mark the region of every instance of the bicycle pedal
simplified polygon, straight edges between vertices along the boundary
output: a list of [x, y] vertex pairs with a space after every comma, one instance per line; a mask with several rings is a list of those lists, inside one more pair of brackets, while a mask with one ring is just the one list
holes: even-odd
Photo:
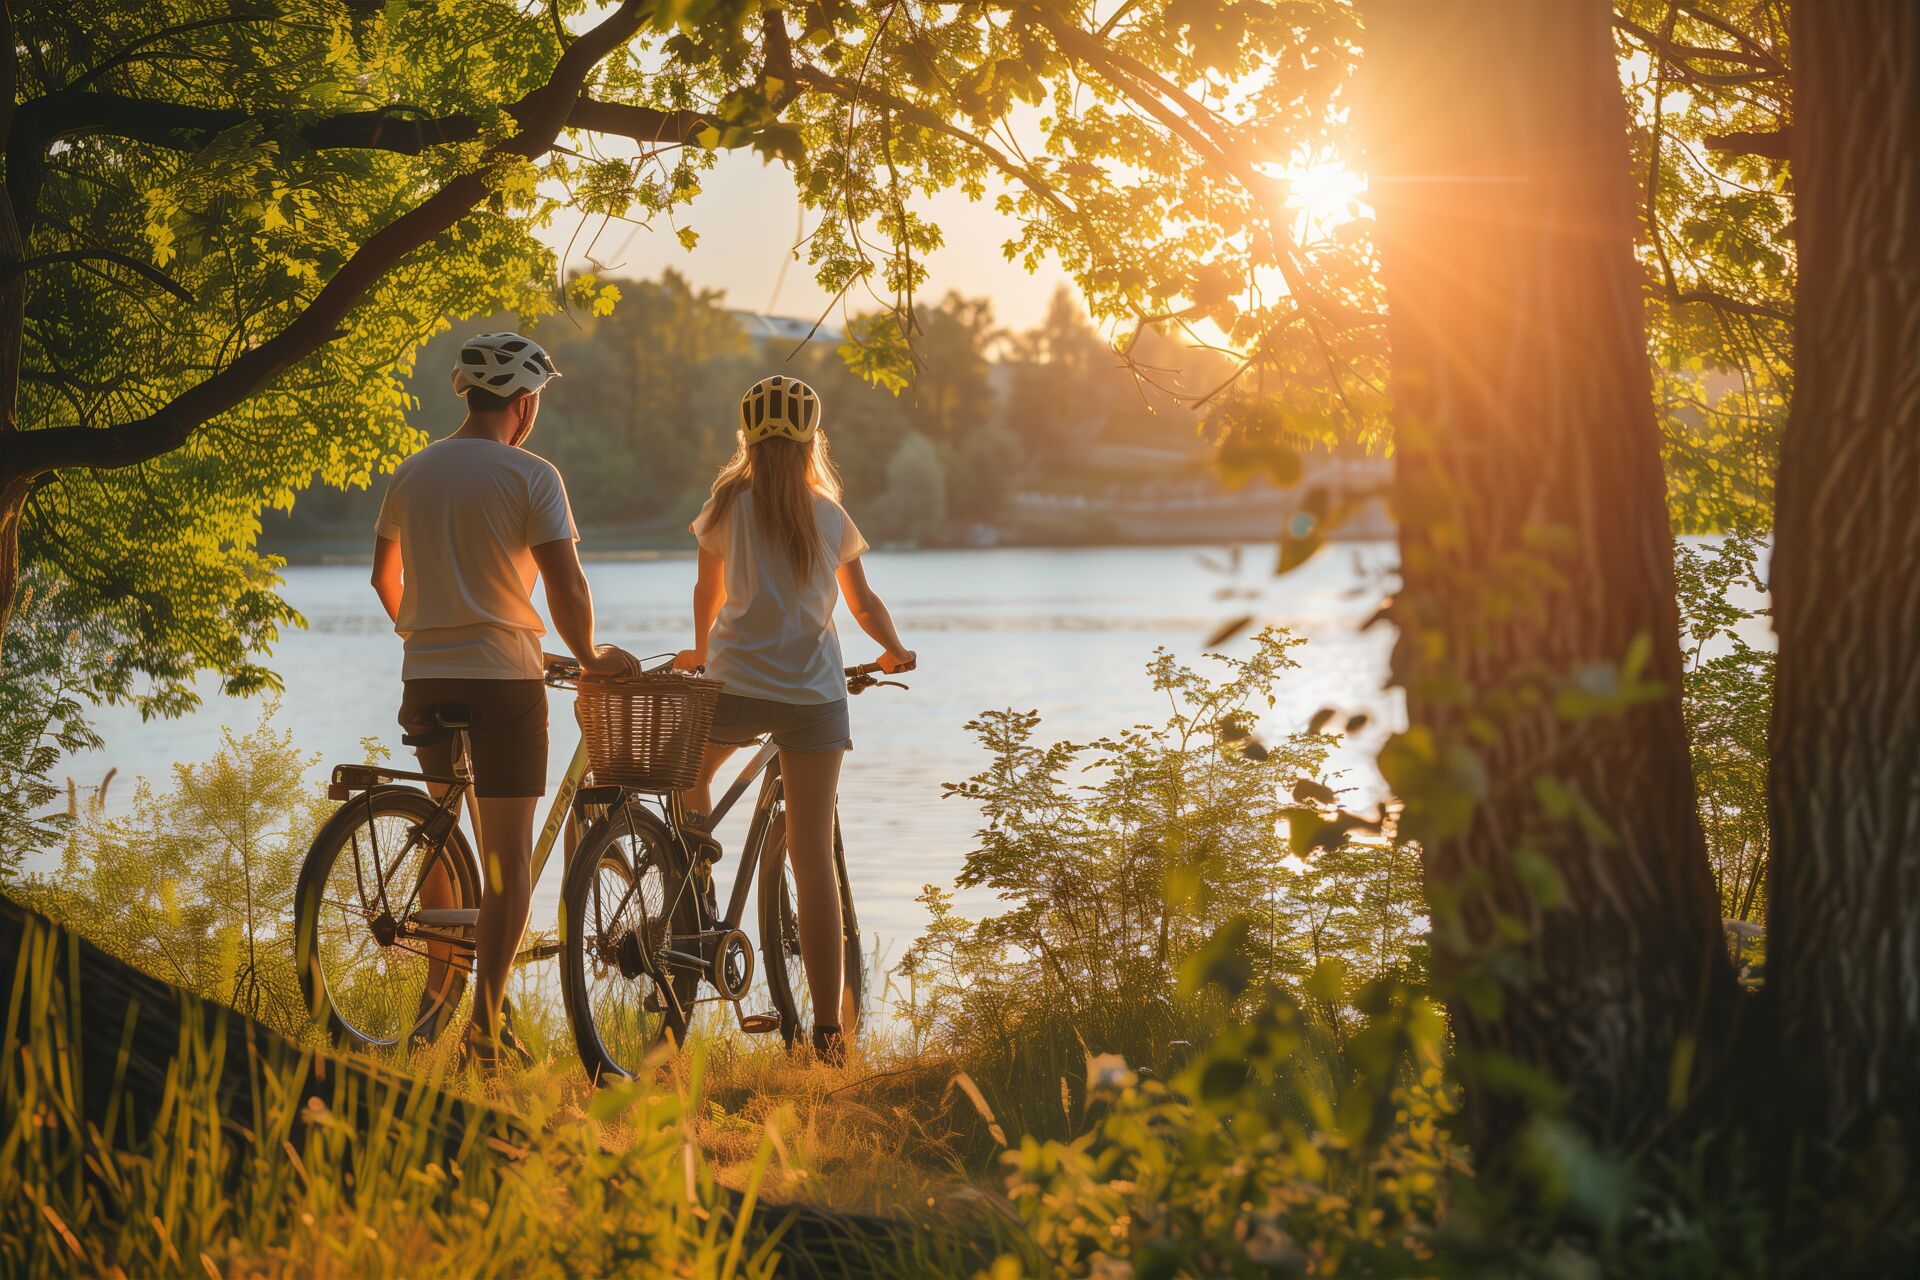
[[530, 935], [521, 950], [515, 954], [513, 962], [516, 966], [547, 959], [557, 956], [562, 952], [562, 946], [557, 937], [549, 932]]
[[747, 1034], [766, 1034], [778, 1031], [781, 1026], [781, 1017], [779, 1013], [770, 1011], [751, 1015], [742, 1015], [739, 1020], [741, 1030]]

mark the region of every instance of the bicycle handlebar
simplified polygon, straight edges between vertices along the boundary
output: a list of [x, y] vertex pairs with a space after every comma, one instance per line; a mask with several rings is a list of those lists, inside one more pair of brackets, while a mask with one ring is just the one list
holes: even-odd
[[844, 673], [849, 679], [877, 673], [900, 674], [915, 670], [918, 662], [908, 664], [898, 668], [893, 672], [887, 673], [883, 663], [875, 662], [845, 668]]
[[[879, 678], [879, 673], [886, 673], [885, 667], [879, 661], [845, 668], [849, 695], [857, 695], [870, 688], [883, 686], [907, 689], [907, 685], [899, 681]], [[901, 674], [915, 669], [918, 663], [910, 663], [886, 674]]]
[[[881, 674], [899, 674], [916, 669], [917, 664], [908, 664], [891, 673], [887, 673], [882, 663], [874, 662], [843, 668], [850, 694], [857, 694], [869, 688], [882, 686], [908, 688], [904, 683], [878, 678]], [[565, 681], [576, 681], [584, 675], [583, 665], [572, 656], [543, 653], [544, 679], [550, 683]], [[643, 669], [643, 674], [656, 674], [669, 670], [672, 665], [672, 659], [657, 666]]]

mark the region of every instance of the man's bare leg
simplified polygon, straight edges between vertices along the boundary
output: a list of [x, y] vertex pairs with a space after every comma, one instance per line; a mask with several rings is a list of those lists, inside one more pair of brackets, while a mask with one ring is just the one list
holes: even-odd
[[512, 962], [525, 933], [530, 911], [532, 830], [538, 797], [481, 797], [475, 800], [483, 845], [480, 856], [483, 890], [476, 933], [474, 1025], [489, 1041], [498, 1037], [501, 1004]]
[[[455, 966], [453, 944], [430, 940], [426, 945], [429, 964], [426, 986], [421, 994], [416, 1012], [416, 1032], [428, 1036], [436, 1035], [461, 996], [465, 966]], [[456, 907], [453, 882], [448, 870], [449, 861], [437, 858], [419, 885], [418, 906], [424, 909], [446, 909]], [[445, 784], [427, 783], [428, 790], [436, 801], [442, 800], [448, 788]], [[404, 894], [412, 886], [391, 886]], [[423, 772], [432, 766], [422, 761]]]

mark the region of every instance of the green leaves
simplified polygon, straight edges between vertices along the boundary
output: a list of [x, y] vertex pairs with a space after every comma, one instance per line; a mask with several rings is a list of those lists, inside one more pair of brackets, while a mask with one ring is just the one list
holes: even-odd
[[1456, 836], [1465, 831], [1486, 790], [1485, 766], [1466, 746], [1456, 743], [1440, 748], [1431, 729], [1416, 725], [1390, 739], [1382, 748], [1378, 758], [1379, 769], [1394, 793], [1407, 807], [1408, 832], [1427, 842]]
[[[308, 145], [300, 131], [327, 116], [404, 101], [414, 113], [465, 112], [496, 130], [502, 106], [545, 77], [556, 48], [541, 19], [471, 0], [436, 6], [387, 6], [348, 23], [331, 7], [298, 0], [259, 12], [261, 21], [205, 24], [201, 7], [155, 0], [137, 5], [86, 3], [22, 11], [18, 38], [40, 52], [22, 62], [23, 100], [60, 88], [37, 75], [99, 62], [101, 50], [138, 49], [91, 84], [96, 93], [245, 117], [215, 134], [185, 136], [162, 129], [139, 140], [105, 128], [63, 145], [27, 218], [34, 253], [103, 247], [164, 272], [170, 285], [90, 260], [56, 261], [28, 276], [20, 415], [25, 429], [105, 425], [144, 418], [285, 326], [363, 242], [464, 166], [481, 162], [481, 143], [436, 148], [420, 155]], [[420, 443], [398, 375], [420, 343], [453, 318], [516, 310], [527, 323], [554, 307], [552, 254], [533, 236], [547, 167], [503, 165], [494, 178], [500, 211], [479, 211], [404, 261], [344, 320], [337, 341], [209, 425], [177, 452], [127, 471], [66, 473], [36, 494], [21, 535], [26, 561], [63, 584], [62, 597], [80, 619], [85, 693], [167, 715], [194, 705], [204, 687], [248, 694], [275, 686], [262, 656], [297, 615], [276, 595], [278, 560], [257, 550], [262, 507], [287, 508], [309, 485], [367, 485]], [[604, 311], [616, 295], [602, 292], [587, 303]]]
[[848, 369], [862, 379], [898, 395], [909, 386], [912, 368], [912, 352], [897, 319], [891, 315], [879, 315], [850, 324], [839, 351]]
[[1216, 451], [1215, 465], [1225, 483], [1232, 489], [1243, 488], [1254, 476], [1262, 476], [1279, 488], [1289, 487], [1298, 482], [1304, 472], [1300, 453], [1291, 447], [1268, 440], [1249, 437], [1241, 433], [1247, 430], [1242, 410], [1223, 410], [1208, 421], [1209, 429], [1234, 431]]

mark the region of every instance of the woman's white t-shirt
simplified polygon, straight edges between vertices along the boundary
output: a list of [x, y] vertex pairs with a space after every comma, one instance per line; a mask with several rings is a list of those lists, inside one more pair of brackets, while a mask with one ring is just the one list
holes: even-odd
[[726, 683], [726, 693], [790, 704], [813, 705], [838, 701], [846, 696], [842, 653], [832, 615], [840, 595], [835, 570], [869, 549], [848, 514], [832, 499], [816, 494], [813, 513], [820, 533], [820, 555], [806, 581], [797, 581], [785, 549], [761, 534], [752, 492], [740, 492], [717, 521], [711, 497], [690, 527], [701, 548], [723, 558], [725, 600], [709, 638], [707, 674]]

